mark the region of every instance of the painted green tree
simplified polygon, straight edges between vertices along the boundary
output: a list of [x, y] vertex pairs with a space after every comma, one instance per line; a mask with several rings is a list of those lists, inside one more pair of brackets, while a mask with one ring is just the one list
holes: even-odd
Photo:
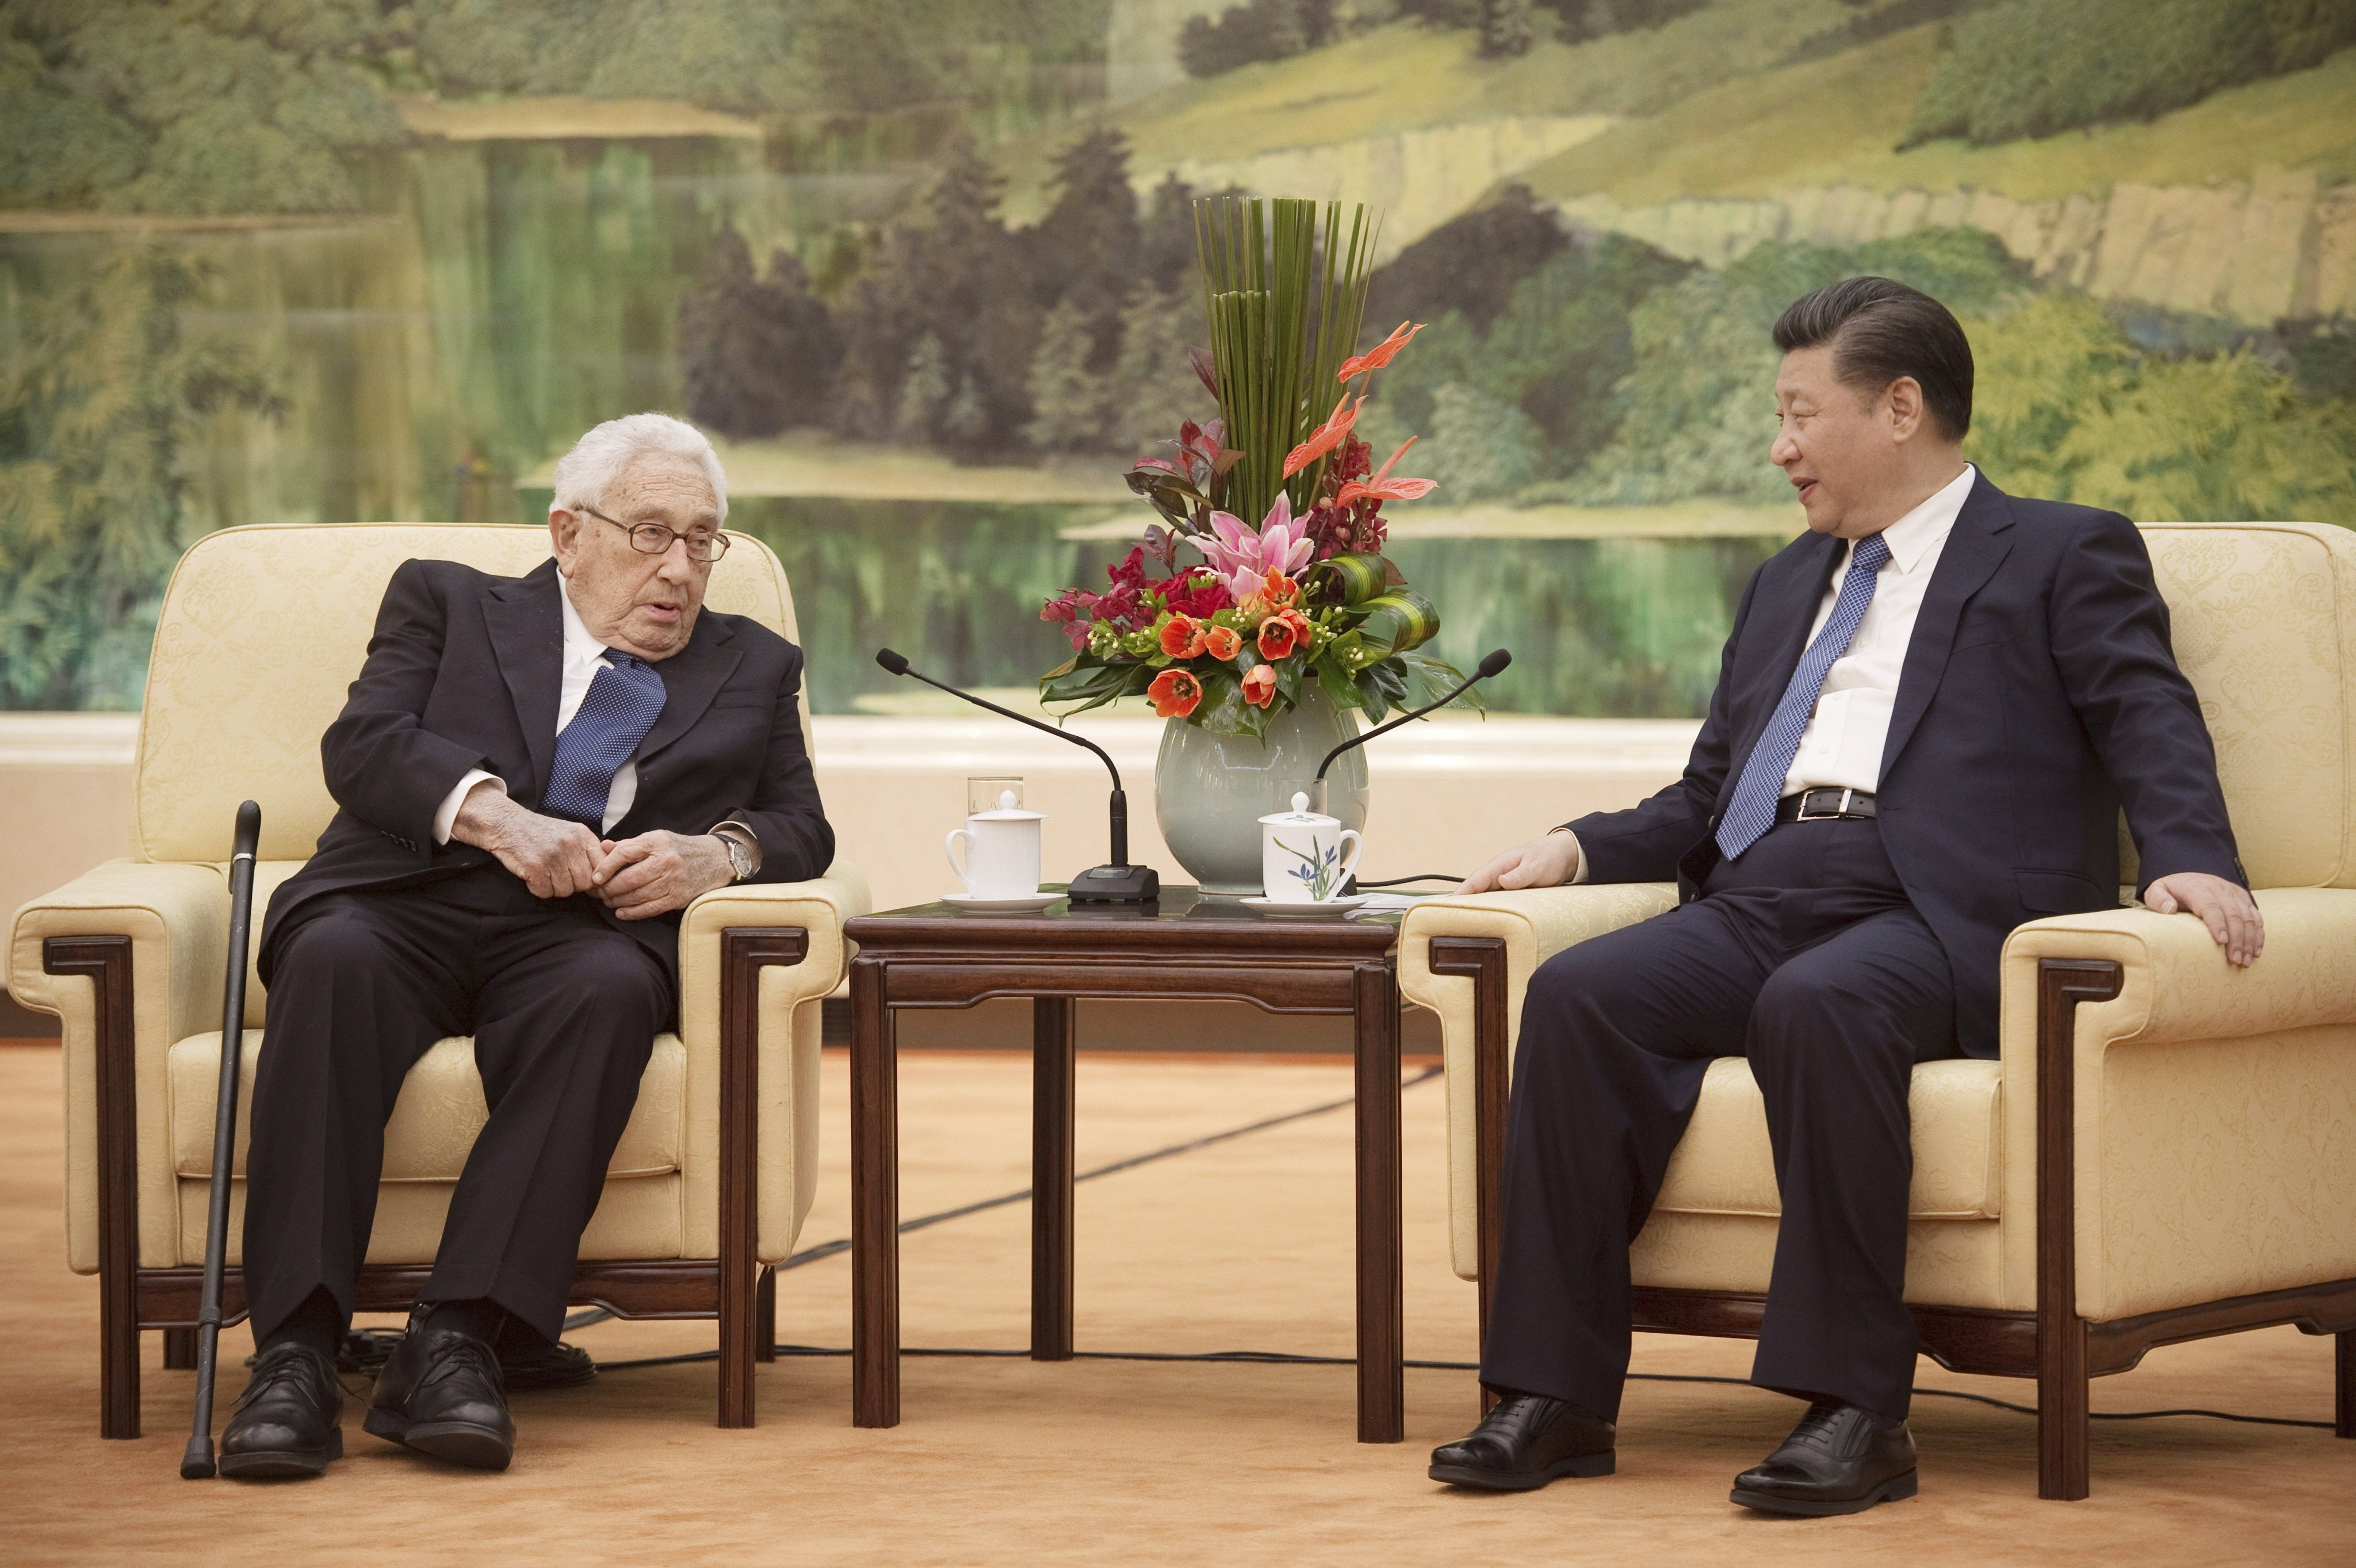
[[207, 418], [235, 408], [268, 414], [276, 405], [261, 373], [238, 346], [183, 331], [180, 311], [205, 287], [201, 269], [169, 248], [125, 247], [112, 252], [79, 287], [37, 305], [0, 361], [0, 512], [9, 522], [0, 532], [0, 696], [13, 708], [125, 708], [138, 705], [160, 592], [173, 564], [199, 532], [183, 510], [184, 459]]

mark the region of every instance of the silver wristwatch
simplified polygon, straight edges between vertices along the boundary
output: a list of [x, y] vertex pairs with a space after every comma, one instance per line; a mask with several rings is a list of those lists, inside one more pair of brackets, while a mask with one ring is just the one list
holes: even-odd
[[715, 833], [724, 845], [732, 866], [734, 883], [743, 883], [754, 875], [755, 868], [749, 847], [734, 834]]

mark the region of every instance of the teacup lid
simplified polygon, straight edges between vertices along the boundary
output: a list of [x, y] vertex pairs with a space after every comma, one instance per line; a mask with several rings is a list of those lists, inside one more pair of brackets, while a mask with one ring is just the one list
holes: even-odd
[[1001, 793], [998, 810], [975, 814], [969, 820], [986, 822], [1014, 822], [1044, 820], [1044, 813], [1023, 810], [1016, 807], [1014, 791], [1007, 790]]
[[1263, 824], [1292, 825], [1339, 826], [1339, 819], [1329, 815], [1312, 812], [1307, 810], [1309, 798], [1305, 791], [1293, 794], [1290, 811], [1265, 815], [1257, 820]]

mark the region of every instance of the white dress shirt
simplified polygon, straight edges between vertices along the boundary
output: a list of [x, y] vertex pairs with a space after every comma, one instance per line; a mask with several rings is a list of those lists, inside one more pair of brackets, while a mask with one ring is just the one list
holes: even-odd
[[[1832, 664], [1783, 785], [1783, 796], [1818, 786], [1877, 790], [1894, 701], [1919, 612], [1944, 543], [1977, 475], [1968, 463], [1958, 477], [1886, 528], [1881, 535], [1890, 553], [1876, 579], [1874, 594], [1845, 653]], [[1812, 642], [1829, 618], [1857, 544], [1852, 541], [1843, 553], [1808, 633]]]
[[[569, 598], [569, 585], [559, 580], [563, 634], [559, 703], [555, 722], [559, 736], [573, 718], [599, 668], [605, 667], [608, 650], [591, 634]], [[447, 843], [464, 797], [477, 784], [487, 781], [505, 793], [504, 782], [495, 775], [479, 768], [468, 770], [440, 806], [433, 824], [435, 843]], [[608, 834], [627, 813], [636, 798], [637, 772], [634, 755], [617, 768], [609, 790], [601, 829]]]
[[[1901, 675], [1923, 598], [1948, 535], [1976, 478], [1976, 468], [1967, 463], [1959, 476], [1887, 527], [1881, 534], [1891, 553], [1877, 576], [1873, 596], [1844, 655], [1832, 664], [1781, 792], [1786, 796], [1818, 786], [1876, 791]], [[1852, 542], [1844, 549], [1807, 635], [1811, 643], [1830, 617], [1857, 544]], [[1573, 884], [1587, 882], [1590, 868], [1581, 850]]]

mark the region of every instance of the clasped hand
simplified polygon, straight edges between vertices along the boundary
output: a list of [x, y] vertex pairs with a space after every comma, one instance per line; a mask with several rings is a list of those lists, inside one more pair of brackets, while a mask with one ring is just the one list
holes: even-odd
[[488, 787], [477, 787], [462, 805], [451, 836], [488, 850], [539, 898], [560, 898], [580, 894], [594, 896], [622, 919], [644, 919], [683, 908], [700, 895], [733, 881], [734, 870], [725, 847], [711, 835], [690, 836], [659, 829], [622, 841], [602, 840], [583, 824], [534, 813]]

